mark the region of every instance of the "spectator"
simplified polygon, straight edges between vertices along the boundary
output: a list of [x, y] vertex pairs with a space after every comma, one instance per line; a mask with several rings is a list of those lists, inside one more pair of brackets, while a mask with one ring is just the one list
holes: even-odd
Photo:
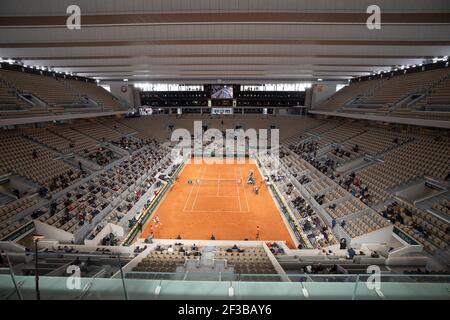
[[153, 243], [153, 236], [154, 238], [153, 232], [152, 232], [149, 237], [146, 238], [144, 242], [149, 244]]
[[349, 248], [348, 251], [348, 257], [349, 259], [353, 259], [353, 258], [356, 254], [355, 250], [353, 248]]
[[79, 257], [76, 257], [75, 262], [74, 260], [73, 264], [78, 266], [82, 263], [81, 262]]

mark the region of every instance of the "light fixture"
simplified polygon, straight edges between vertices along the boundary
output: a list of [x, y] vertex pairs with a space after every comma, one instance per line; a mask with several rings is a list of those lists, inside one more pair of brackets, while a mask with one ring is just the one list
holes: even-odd
[[42, 235], [33, 235], [32, 238], [34, 241], [39, 240], [37, 241], [42, 240], [46, 237]]

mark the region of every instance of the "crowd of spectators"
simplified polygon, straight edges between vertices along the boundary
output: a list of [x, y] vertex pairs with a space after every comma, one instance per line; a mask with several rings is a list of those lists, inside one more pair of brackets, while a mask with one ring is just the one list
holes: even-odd
[[347, 177], [340, 176], [336, 177], [335, 181], [344, 189], [350, 193], [355, 197], [361, 200], [364, 204], [368, 205], [371, 201], [371, 196], [368, 186], [362, 183], [355, 173], [350, 173]]
[[124, 136], [119, 139], [120, 140], [114, 141], [112, 141], [112, 144], [130, 152], [133, 152], [142, 148], [147, 145], [151, 145], [154, 141], [151, 139], [146, 140]]
[[101, 245], [104, 246], [115, 246], [119, 244], [120, 243], [120, 239], [113, 233], [112, 232], [107, 235], [101, 240]]

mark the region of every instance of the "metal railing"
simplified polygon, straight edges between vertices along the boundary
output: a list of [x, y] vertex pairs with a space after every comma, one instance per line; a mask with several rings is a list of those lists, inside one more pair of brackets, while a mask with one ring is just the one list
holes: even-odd
[[[99, 299], [216, 299], [345, 299], [351, 300], [364, 299], [433, 299], [450, 300], [450, 275], [398, 274], [290, 274], [283, 275], [275, 274], [240, 274], [213, 272], [172, 273], [138, 272], [127, 273], [125, 278], [116, 279], [96, 277], [82, 277], [75, 280], [73, 276], [65, 277], [57, 277], [39, 276], [40, 299], [86, 300]], [[16, 276], [6, 268], [0, 270], [0, 299], [17, 299], [32, 300], [36, 298], [34, 276]], [[290, 279], [282, 282], [282, 277]]]

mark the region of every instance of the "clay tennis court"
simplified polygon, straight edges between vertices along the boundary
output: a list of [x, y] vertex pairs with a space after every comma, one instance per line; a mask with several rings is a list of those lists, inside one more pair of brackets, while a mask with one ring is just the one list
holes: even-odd
[[[213, 233], [217, 240], [280, 240], [284, 240], [290, 248], [294, 248], [294, 244], [277, 207], [268, 189], [262, 182], [262, 178], [254, 161], [246, 158], [245, 163], [234, 161], [230, 164], [213, 164], [202, 162], [198, 164], [192, 162], [186, 165], [181, 172], [178, 179], [167, 193], [153, 215], [159, 217], [160, 224], [156, 225], [153, 221], [149, 220], [143, 229], [141, 237], [148, 237], [152, 232], [155, 238], [166, 239], [175, 238], [178, 234], [184, 239], [209, 239]], [[254, 193], [253, 186], [247, 184], [248, 175], [251, 170], [253, 171], [257, 186], [261, 186], [258, 196]]]

